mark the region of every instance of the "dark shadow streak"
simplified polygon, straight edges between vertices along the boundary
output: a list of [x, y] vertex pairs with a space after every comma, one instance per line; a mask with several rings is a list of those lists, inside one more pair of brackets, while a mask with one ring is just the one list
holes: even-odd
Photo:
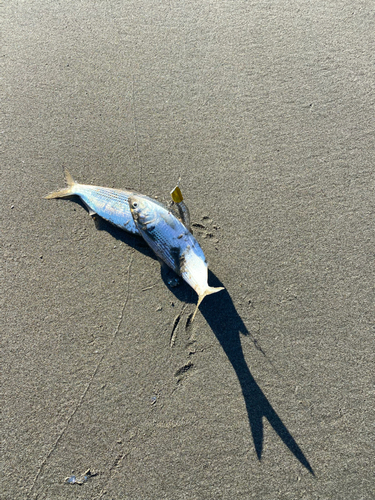
[[[246, 336], [250, 334], [236, 310], [228, 292], [225, 290], [217, 294], [211, 296], [201, 303], [200, 310], [216, 336], [233, 367], [239, 381], [245, 402], [252, 435], [256, 452], [259, 460], [261, 460], [263, 448], [263, 417], [267, 419], [280, 438], [298, 460], [311, 474], [315, 475], [313, 470], [304, 454], [287, 428], [275, 411], [253, 377], [245, 361], [240, 339], [240, 333]], [[210, 271], [209, 282], [211, 286], [224, 286]]]
[[[246, 407], [251, 431], [257, 456], [261, 460], [263, 448], [263, 418], [267, 419], [280, 438], [292, 453], [311, 474], [315, 475], [313, 470], [304, 454], [287, 428], [275, 411], [253, 377], [246, 363], [244, 356], [240, 339], [240, 333], [247, 336], [251, 335], [236, 310], [228, 291], [224, 290], [205, 299], [200, 307], [201, 312], [217, 338], [232, 365], [240, 384]], [[154, 253], [140, 237], [125, 232], [102, 219], [96, 215], [95, 223], [98, 230], [105, 230], [114, 237], [140, 252], [155, 259]], [[161, 270], [161, 276], [166, 285], [180, 301], [192, 302], [196, 300], [195, 292], [185, 283], [181, 286], [173, 288], [169, 286], [168, 280], [171, 275], [175, 276], [174, 272], [163, 266]], [[213, 273], [209, 270], [209, 282], [211, 286], [224, 286]], [[86, 208], [78, 198], [75, 197], [71, 200]], [[261, 351], [253, 337], [254, 346]]]
[[[97, 215], [90, 217], [94, 221], [97, 231], [105, 231], [109, 233], [112, 237], [124, 243], [128, 246], [142, 253], [147, 256], [152, 258], [156, 260], [156, 257], [154, 253], [147, 244], [140, 236], [129, 233], [110, 223], [104, 219]], [[84, 210], [88, 213], [87, 207], [81, 200], [78, 196], [70, 196], [63, 199], [69, 200], [84, 208]]]

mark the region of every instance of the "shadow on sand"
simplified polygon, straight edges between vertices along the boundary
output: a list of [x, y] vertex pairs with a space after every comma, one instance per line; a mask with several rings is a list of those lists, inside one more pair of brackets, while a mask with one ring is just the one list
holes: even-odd
[[[263, 418], [266, 418], [282, 441], [299, 461], [311, 474], [315, 475], [313, 470], [306, 457], [289, 431], [269, 402], [252, 375], [245, 360], [240, 339], [240, 334], [251, 337], [255, 347], [264, 354], [256, 340], [250, 333], [239, 315], [227, 290], [210, 296], [203, 301], [200, 307], [200, 311], [216, 336], [229, 360], [238, 378], [245, 402], [254, 445], [259, 460], [261, 460], [263, 448]], [[161, 275], [163, 280], [168, 287], [180, 301], [196, 303], [196, 294], [188, 285], [175, 288], [169, 287], [166, 277], [166, 270], [162, 268]], [[224, 286], [213, 273], [209, 270], [209, 285], [215, 287]]]
[[[246, 363], [244, 356], [240, 339], [240, 333], [246, 336], [251, 335], [238, 313], [227, 290], [226, 289], [220, 293], [212, 295], [202, 302], [200, 310], [214, 333], [233, 367], [239, 381], [245, 402], [254, 445], [259, 460], [261, 460], [263, 448], [263, 418], [266, 418], [282, 441], [299, 461], [311, 474], [315, 475], [313, 469], [299, 446], [271, 405], [252, 375]], [[115, 238], [150, 257], [155, 258], [154, 253], [141, 238], [122, 231], [97, 216], [95, 222], [97, 229], [107, 231]], [[176, 276], [174, 272], [162, 266], [161, 276], [166, 285], [179, 300], [192, 303], [196, 300], [195, 293], [188, 285], [173, 288], [169, 286], [168, 282], [170, 275]], [[224, 286], [213, 273], [209, 270], [209, 282], [212, 287]], [[77, 203], [85, 208], [80, 200], [74, 199]], [[256, 344], [253, 338], [254, 346], [261, 350]]]
[[[263, 447], [263, 418], [266, 418], [276, 433], [293, 454], [311, 474], [316, 475], [304, 454], [287, 428], [269, 402], [252, 375], [245, 361], [240, 339], [240, 333], [246, 336], [250, 334], [238, 313], [228, 292], [225, 290], [217, 294], [210, 296], [208, 300], [202, 302], [200, 309], [207, 322], [216, 336], [233, 367], [239, 381], [245, 402], [254, 445], [259, 460], [261, 460]], [[224, 286], [210, 271], [209, 282], [211, 286]]]

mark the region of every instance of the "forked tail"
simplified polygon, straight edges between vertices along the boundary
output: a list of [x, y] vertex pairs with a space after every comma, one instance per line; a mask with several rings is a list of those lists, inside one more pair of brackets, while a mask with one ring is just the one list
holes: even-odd
[[65, 178], [67, 185], [67, 187], [50, 193], [44, 198], [48, 199], [57, 198], [61, 198], [73, 195], [74, 193], [73, 189], [76, 184], [73, 178], [69, 172], [65, 168]]
[[219, 292], [219, 291], [224, 290], [224, 287], [210, 287], [208, 286], [206, 290], [201, 294], [198, 296], [198, 300], [196, 308], [192, 317], [191, 322], [193, 321], [195, 317], [199, 307], [203, 299], [208, 295]]

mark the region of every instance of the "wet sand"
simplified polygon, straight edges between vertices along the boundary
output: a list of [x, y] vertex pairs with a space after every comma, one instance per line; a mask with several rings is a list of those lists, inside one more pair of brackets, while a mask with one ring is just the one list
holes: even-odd
[[[373, 492], [374, 462], [373, 434], [374, 258], [374, 16], [369, 4], [348, 2], [232, 2], [226, 1], [39, 2], [5, 3], [3, 64], [4, 84], [3, 158], [1, 169], [2, 300], [4, 469], [2, 499], [263, 499], [371, 499]], [[140, 191], [166, 201], [178, 179], [210, 267], [209, 284], [227, 289], [204, 300], [193, 324], [187, 321], [196, 304], [196, 293], [185, 284], [173, 288], [145, 243], [99, 220], [93, 221], [78, 200], [44, 200], [43, 195], [64, 185], [63, 166], [80, 182]], [[65, 478], [82, 477], [89, 468], [94, 475], [81, 485], [66, 483]]]

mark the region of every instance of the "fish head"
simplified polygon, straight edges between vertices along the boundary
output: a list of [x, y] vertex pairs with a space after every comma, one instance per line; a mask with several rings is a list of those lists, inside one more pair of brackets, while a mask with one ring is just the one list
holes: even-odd
[[139, 196], [131, 195], [128, 199], [130, 210], [133, 218], [136, 224], [138, 224], [142, 227], [146, 227], [155, 220], [156, 215], [155, 212], [155, 208], [152, 203], [148, 200]]

